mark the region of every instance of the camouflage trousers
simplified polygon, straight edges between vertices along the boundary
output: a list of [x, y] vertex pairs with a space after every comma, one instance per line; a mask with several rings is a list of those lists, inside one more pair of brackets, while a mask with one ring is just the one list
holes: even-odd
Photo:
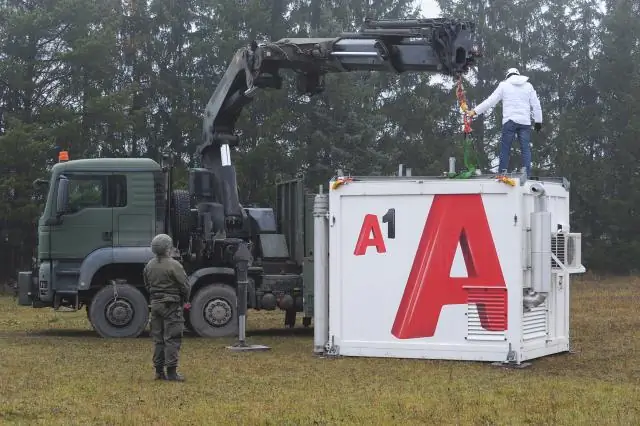
[[159, 302], [151, 304], [150, 315], [150, 323], [151, 335], [154, 344], [153, 363], [154, 367], [158, 368], [163, 366], [170, 367], [177, 367], [183, 332], [184, 322], [183, 308], [182, 304], [173, 302]]

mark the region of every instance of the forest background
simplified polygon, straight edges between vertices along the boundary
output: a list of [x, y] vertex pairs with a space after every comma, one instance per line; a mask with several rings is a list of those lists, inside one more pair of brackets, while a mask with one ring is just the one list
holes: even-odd
[[[628, 0], [266, 0], [0, 0], [0, 265], [0, 279], [15, 278], [17, 269], [29, 267], [37, 239], [36, 222], [43, 205], [32, 186], [33, 179], [46, 177], [59, 149], [68, 149], [72, 159], [94, 157], [157, 157], [166, 149], [179, 156], [182, 182], [187, 168], [197, 163], [196, 146], [200, 143], [203, 109], [236, 50], [254, 40], [276, 40], [283, 37], [336, 36], [342, 31], [357, 30], [365, 17], [390, 18], [451, 16], [475, 21], [483, 59], [465, 84], [470, 105], [476, 105], [490, 94], [511, 66], [518, 67], [536, 88], [544, 112], [544, 130], [532, 135], [534, 174], [563, 176], [571, 182], [571, 228], [583, 236], [583, 262], [590, 271], [615, 274], [635, 273], [640, 255], [640, 176], [637, 158], [640, 154], [640, 2]], [[276, 181], [303, 174], [310, 190], [325, 182], [339, 169], [354, 175], [394, 174], [400, 162], [413, 169], [413, 174], [442, 174], [452, 154], [462, 161], [461, 119], [452, 80], [435, 74], [356, 73], [331, 75], [324, 93], [311, 99], [298, 96], [289, 81], [285, 90], [262, 92], [245, 112], [237, 126], [243, 131], [242, 144], [235, 156], [241, 199], [246, 203], [272, 205]], [[474, 141], [482, 167], [495, 164], [500, 132], [501, 106], [473, 122]], [[512, 153], [512, 165], [519, 165], [519, 149]]]

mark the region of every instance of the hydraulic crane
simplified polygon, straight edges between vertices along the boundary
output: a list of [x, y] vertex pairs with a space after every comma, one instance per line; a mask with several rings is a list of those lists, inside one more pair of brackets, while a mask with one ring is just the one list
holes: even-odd
[[202, 166], [211, 173], [211, 184], [224, 213], [223, 235], [222, 239], [229, 262], [235, 265], [238, 297], [239, 339], [238, 349], [254, 349], [245, 343], [245, 320], [247, 301], [247, 274], [250, 257], [247, 240], [246, 216], [239, 201], [235, 170], [230, 157], [231, 148], [238, 145], [240, 137], [235, 126], [243, 108], [251, 102], [259, 89], [282, 89], [281, 69], [289, 69], [297, 73], [297, 93], [313, 95], [323, 92], [325, 74], [358, 71], [377, 71], [397, 73], [412, 72], [430, 72], [459, 77], [470, 69], [479, 55], [474, 49], [475, 23], [447, 18], [428, 19], [380, 20], [366, 20], [361, 30], [331, 38], [288, 38], [260, 44], [255, 42], [237, 51], [206, 107], [203, 125], [203, 142], [198, 148]]

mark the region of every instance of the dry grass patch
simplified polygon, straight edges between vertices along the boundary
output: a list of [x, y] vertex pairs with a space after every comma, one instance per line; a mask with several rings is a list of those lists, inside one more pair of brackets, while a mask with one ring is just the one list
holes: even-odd
[[99, 339], [87, 324], [85, 312], [63, 313], [19, 307], [11, 297], [0, 298], [0, 424], [130, 424], [134, 425], [321, 424], [505, 424], [640, 424], [640, 314], [640, 278], [574, 281], [572, 292], [572, 347], [575, 353], [539, 359], [525, 370], [506, 370], [479, 363], [385, 359], [346, 358], [331, 360], [312, 357], [312, 329], [282, 330], [283, 314], [250, 312], [248, 324], [251, 342], [270, 344], [272, 351], [261, 353], [231, 353], [224, 348], [234, 339], [212, 340], [188, 337], [184, 340], [181, 369], [188, 381], [184, 383], [160, 383], [152, 381], [151, 339], [109, 340]]

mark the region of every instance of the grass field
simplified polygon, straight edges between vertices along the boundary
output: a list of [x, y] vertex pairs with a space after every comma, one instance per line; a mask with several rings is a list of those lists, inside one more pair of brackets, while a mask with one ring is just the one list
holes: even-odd
[[317, 359], [312, 356], [312, 329], [283, 330], [283, 314], [249, 312], [250, 341], [271, 345], [271, 352], [244, 354], [230, 353], [224, 347], [234, 339], [214, 340], [186, 337], [183, 345], [181, 370], [188, 380], [184, 383], [155, 382], [150, 361], [152, 348], [149, 337], [126, 340], [106, 340], [96, 337], [86, 321], [85, 312], [63, 313], [19, 307], [11, 297], [0, 298], [0, 424], [130, 424], [134, 425], [319, 424], [467, 424], [474, 425], [559, 424], [640, 425], [640, 278], [575, 281], [572, 288], [572, 353], [535, 360], [531, 367], [519, 370], [505, 369], [478, 363], [363, 358]]

